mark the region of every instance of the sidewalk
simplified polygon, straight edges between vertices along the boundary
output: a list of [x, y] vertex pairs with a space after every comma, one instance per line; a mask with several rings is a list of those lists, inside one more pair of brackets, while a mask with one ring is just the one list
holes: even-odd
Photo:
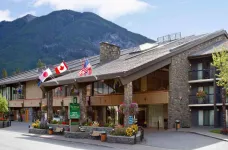
[[55, 140], [67, 142], [71, 142], [83, 144], [87, 144], [96, 146], [100, 146], [109, 148], [122, 149], [136, 150], [145, 148], [149, 149], [148, 148], [155, 150], [166, 150], [166, 149], [155, 147], [150, 146], [141, 144], [136, 144], [132, 145], [126, 144], [112, 143], [102, 142], [99, 140], [82, 139], [66, 138], [64, 136], [54, 135], [40, 135], [34, 134], [26, 133], [22, 135], [25, 136], [26, 136], [42, 138], [51, 140]]
[[[210, 132], [210, 130], [216, 129], [217, 128], [207, 127], [193, 127], [191, 128], [181, 128], [177, 130], [180, 132], [185, 132], [197, 134], [204, 136], [210, 137], [213, 138], [224, 141], [227, 141], [228, 143], [228, 135], [224, 135]], [[177, 129], [170, 129], [170, 131], [174, 131]]]

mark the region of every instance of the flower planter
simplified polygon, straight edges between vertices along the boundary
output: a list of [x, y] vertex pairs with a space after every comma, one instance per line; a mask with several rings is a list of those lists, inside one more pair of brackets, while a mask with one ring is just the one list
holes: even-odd
[[[135, 144], [135, 136], [119, 136], [111, 135], [107, 135], [107, 140], [105, 140], [109, 143], [114, 143], [129, 144]], [[138, 143], [142, 140], [140, 140], [141, 133], [139, 130], [138, 133], [136, 135], [136, 143]]]
[[199, 104], [203, 104], [204, 102], [204, 98], [198, 98], [198, 100]]
[[40, 129], [34, 128], [30, 128], [29, 131], [29, 133], [38, 134], [47, 134], [47, 129]]

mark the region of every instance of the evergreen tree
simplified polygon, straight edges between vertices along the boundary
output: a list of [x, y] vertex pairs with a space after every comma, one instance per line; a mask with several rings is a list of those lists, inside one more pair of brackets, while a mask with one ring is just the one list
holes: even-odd
[[15, 75], [19, 73], [20, 73], [20, 69], [18, 68], [17, 67], [13, 73], [13, 75]]
[[4, 70], [3, 68], [2, 73], [2, 78], [4, 78], [8, 76], [8, 74], [5, 68]]
[[45, 64], [39, 59], [37, 63], [37, 68], [41, 68], [45, 66]]

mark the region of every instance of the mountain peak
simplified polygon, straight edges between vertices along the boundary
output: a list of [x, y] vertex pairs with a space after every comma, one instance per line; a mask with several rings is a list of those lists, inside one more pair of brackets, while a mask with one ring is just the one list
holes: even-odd
[[29, 22], [36, 18], [37, 17], [32, 15], [32, 14], [28, 14], [23, 17], [22, 18], [28, 22]]

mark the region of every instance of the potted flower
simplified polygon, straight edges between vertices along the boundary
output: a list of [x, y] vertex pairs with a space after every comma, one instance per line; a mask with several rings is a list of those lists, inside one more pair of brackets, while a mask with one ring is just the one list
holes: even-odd
[[203, 103], [207, 94], [205, 93], [207, 92], [201, 90], [197, 92], [196, 95], [199, 101], [199, 103]]

